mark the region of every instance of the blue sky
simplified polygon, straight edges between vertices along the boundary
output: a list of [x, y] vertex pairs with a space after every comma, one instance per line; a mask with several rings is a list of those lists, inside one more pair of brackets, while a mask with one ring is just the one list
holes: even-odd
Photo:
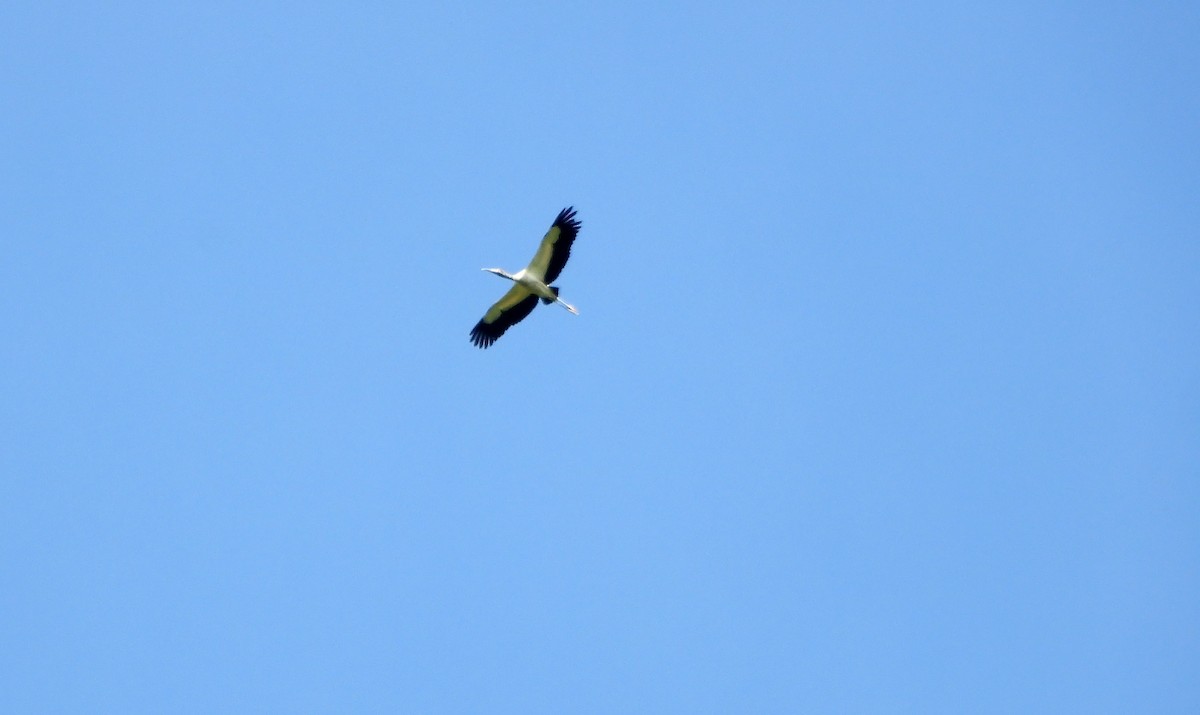
[[[19, 713], [403, 712], [490, 713], [910, 712], [1193, 713], [1200, 709], [1200, 330], [1200, 141], [1200, 11], [1191, 3], [785, 3], [205, 4], [12, 2], [0, 9], [0, 329], [0, 671], [0, 711]], [[486, 352], [469, 345], [467, 331], [507, 286], [480, 267], [522, 268], [558, 209], [576, 205], [584, 227], [559, 284], [582, 315], [541, 307]]]

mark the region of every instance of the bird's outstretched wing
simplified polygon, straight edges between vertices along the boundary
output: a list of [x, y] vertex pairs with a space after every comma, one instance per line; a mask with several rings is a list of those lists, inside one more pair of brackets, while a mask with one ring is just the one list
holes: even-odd
[[571, 248], [581, 226], [581, 222], [575, 219], [576, 212], [573, 207], [568, 207], [560, 211], [551, 227], [543, 238], [536, 253], [527, 270], [533, 272], [542, 277], [543, 282], [548, 285], [557, 279], [569, 257]]
[[491, 306], [485, 315], [470, 332], [471, 343], [481, 348], [488, 348], [510, 327], [527, 317], [537, 305], [539, 298], [527, 289], [516, 283], [501, 299]]

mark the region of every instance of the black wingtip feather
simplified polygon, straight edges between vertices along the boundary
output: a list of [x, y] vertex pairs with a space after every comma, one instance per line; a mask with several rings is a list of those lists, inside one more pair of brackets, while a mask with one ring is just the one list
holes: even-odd
[[575, 218], [577, 212], [573, 206], [568, 206], [560, 211], [555, 220], [553, 225], [559, 227], [565, 231], [568, 229], [576, 233], [581, 226], [581, 222]]
[[488, 330], [486, 325], [481, 321], [470, 333], [471, 342], [476, 346], [483, 349], [490, 347], [497, 339], [499, 335], [494, 335]]

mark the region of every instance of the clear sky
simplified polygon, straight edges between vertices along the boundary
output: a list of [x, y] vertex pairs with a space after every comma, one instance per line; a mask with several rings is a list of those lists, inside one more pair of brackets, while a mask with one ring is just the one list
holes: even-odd
[[[98, 3], [4, 2], [0, 14], [0, 711], [8, 713], [410, 712], [415, 713], [1200, 713], [1200, 7], [1193, 3]], [[584, 225], [559, 285], [582, 315], [542, 306], [485, 352], [470, 345], [467, 332], [508, 285], [480, 267], [523, 268], [557, 211], [574, 204]]]

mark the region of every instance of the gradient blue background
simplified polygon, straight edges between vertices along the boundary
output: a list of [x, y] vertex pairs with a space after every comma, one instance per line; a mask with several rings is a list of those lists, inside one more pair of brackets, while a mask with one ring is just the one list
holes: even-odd
[[[0, 7], [0, 421], [0, 710], [7, 713], [424, 712], [433, 713], [1200, 712], [1200, 10], [1195, 3], [543, 3], [399, 3], [8, 3]], [[467, 331], [507, 286], [479, 267], [522, 268], [558, 209], [575, 204], [584, 227], [560, 284], [582, 316], [542, 307], [485, 353], [469, 345]]]

